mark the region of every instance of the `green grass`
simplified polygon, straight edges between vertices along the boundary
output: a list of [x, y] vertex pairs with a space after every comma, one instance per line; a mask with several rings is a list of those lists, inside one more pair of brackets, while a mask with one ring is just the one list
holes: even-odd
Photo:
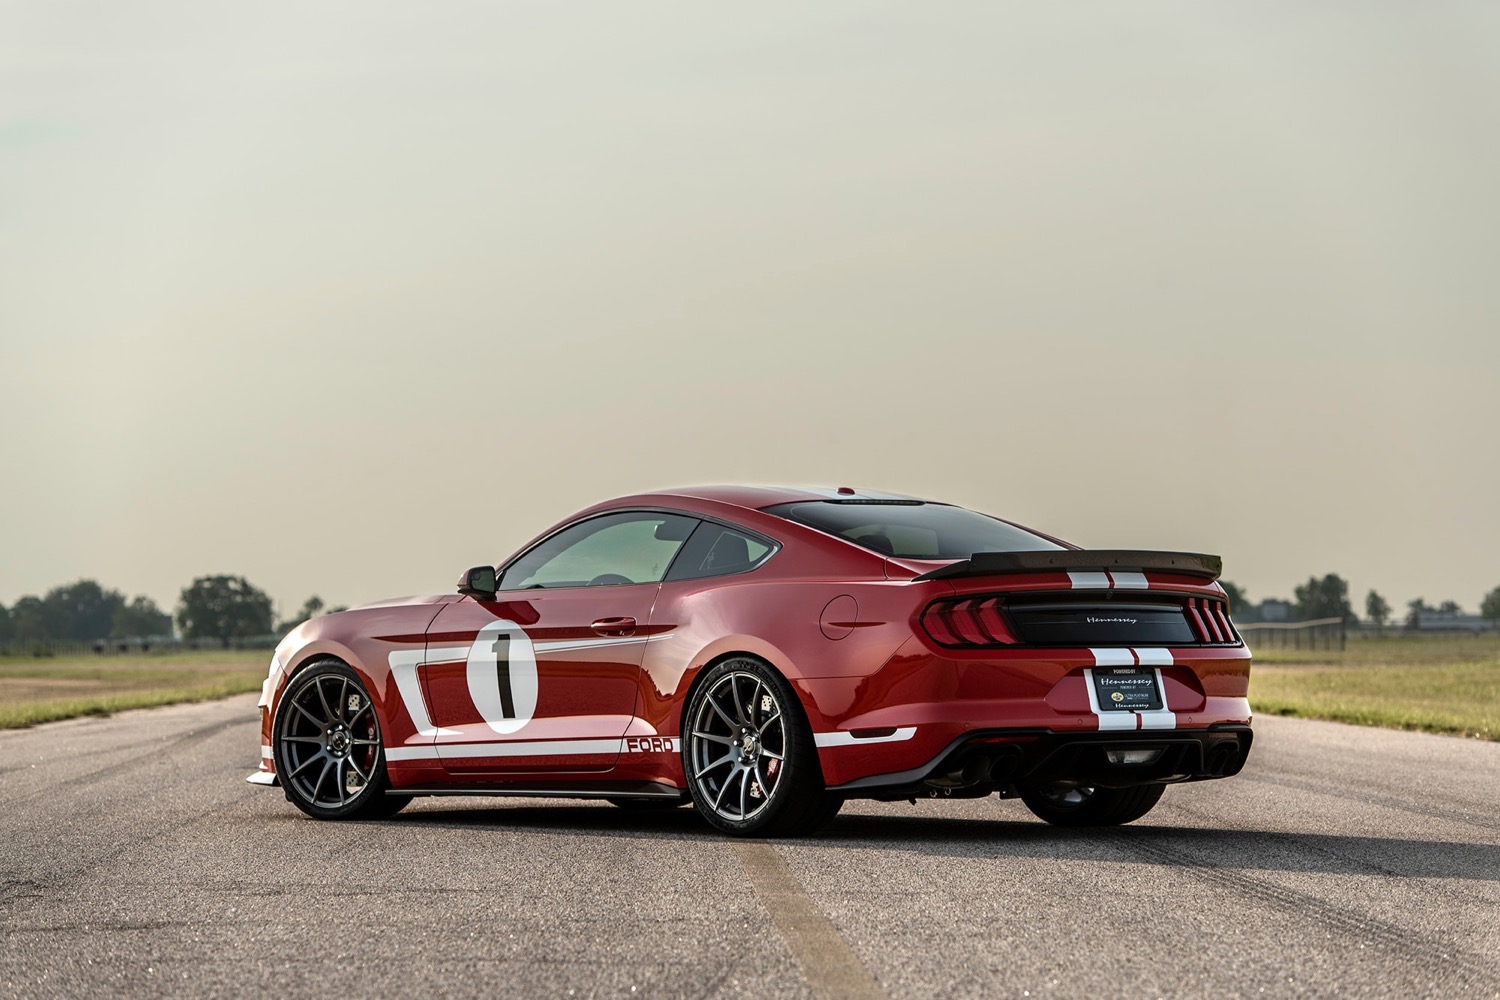
[[1351, 637], [1344, 651], [1256, 650], [1250, 688], [1251, 707], [1258, 713], [1318, 718], [1341, 722], [1500, 740], [1500, 636], [1411, 636]]
[[263, 680], [270, 657], [267, 651], [198, 651], [126, 656], [101, 656], [46, 658], [0, 657], [0, 728], [14, 728], [87, 715], [105, 715], [128, 709], [216, 699], [257, 690]]

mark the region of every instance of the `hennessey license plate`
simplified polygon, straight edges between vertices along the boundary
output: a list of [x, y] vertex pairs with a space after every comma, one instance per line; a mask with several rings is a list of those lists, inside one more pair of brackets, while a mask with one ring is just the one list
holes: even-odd
[[1121, 668], [1094, 668], [1092, 675], [1098, 704], [1100, 711], [1157, 711], [1163, 709], [1164, 704], [1155, 669], [1125, 667]]

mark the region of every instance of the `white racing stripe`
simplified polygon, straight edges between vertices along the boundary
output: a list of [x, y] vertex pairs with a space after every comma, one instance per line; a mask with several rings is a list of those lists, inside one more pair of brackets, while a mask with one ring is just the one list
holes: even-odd
[[639, 637], [612, 637], [541, 641], [533, 642], [537, 652], [557, 652], [591, 648], [645, 643], [651, 640], [651, 636]]
[[261, 758], [267, 760], [273, 760], [274, 758], [273, 747], [266, 745], [262, 745], [260, 749], [261, 751]]
[[417, 667], [427, 663], [450, 662], [466, 660], [470, 649], [469, 645], [448, 647], [436, 647], [430, 650], [418, 649], [392, 651], [388, 657], [390, 669], [403, 703], [408, 712], [419, 735], [430, 738], [442, 735], [458, 735], [457, 731], [434, 726], [429, 716], [417, 673]]
[[562, 756], [618, 754], [624, 746], [624, 739], [595, 739], [591, 740], [566, 740], [523, 742], [504, 742], [395, 747], [386, 751], [387, 760], [403, 760], [453, 758], [498, 758], [536, 756]]
[[[455, 743], [392, 747], [385, 751], [387, 761], [433, 760], [461, 758], [468, 759], [496, 759], [533, 756], [567, 756], [659, 752], [679, 752], [681, 744], [679, 738], [632, 736], [615, 739], [604, 739], [477, 743]], [[891, 734], [861, 739], [846, 730], [815, 734], [815, 745], [820, 748], [899, 742], [913, 739], [917, 726], [900, 727]]]
[[1177, 728], [1175, 712], [1170, 711], [1165, 699], [1165, 686], [1160, 667], [1173, 665], [1173, 657], [1167, 648], [1138, 648], [1133, 650], [1142, 666], [1157, 667], [1155, 671], [1158, 687], [1163, 699], [1163, 707], [1159, 710], [1139, 713], [1142, 729], [1172, 730]]
[[386, 751], [387, 760], [396, 761], [450, 758], [479, 759], [537, 756], [565, 756], [649, 753], [676, 753], [680, 747], [680, 740], [676, 738], [645, 736], [630, 736], [621, 738], [539, 741], [499, 741], [488, 743], [457, 743], [394, 747]]
[[1124, 589], [1148, 589], [1148, 583], [1144, 574], [1140, 572], [1128, 571], [1110, 571], [1109, 575], [1115, 588]]
[[1149, 584], [1143, 572], [1135, 571], [1116, 570], [1104, 571], [1068, 570], [1067, 574], [1070, 580], [1071, 589], [1080, 590], [1088, 589], [1095, 590], [1122, 589], [1148, 589]]
[[1169, 649], [1154, 647], [1136, 648], [1090, 648], [1096, 667], [1125, 667], [1137, 665], [1155, 668], [1156, 681], [1163, 700], [1163, 707], [1157, 711], [1135, 712], [1100, 710], [1092, 669], [1085, 668], [1084, 677], [1091, 711], [1095, 714], [1100, 730], [1173, 730], [1177, 728], [1176, 716], [1165, 702], [1165, 686], [1160, 667], [1172, 665], [1174, 661]]
[[898, 728], [888, 735], [863, 738], [855, 737], [850, 731], [837, 731], [815, 734], [814, 739], [815, 745], [820, 748], [899, 742], [910, 740], [915, 735], [916, 726]]
[[[1110, 730], [1129, 730], [1133, 731], [1137, 729], [1137, 718], [1135, 713], [1124, 711], [1102, 711], [1098, 701], [1092, 668], [1085, 668], [1084, 676], [1090, 708], [1098, 720], [1098, 727], [1101, 731]], [[1099, 652], [1126, 652], [1127, 663], [1134, 663], [1129, 658], [1128, 650], [1094, 650], [1097, 660]], [[1118, 666], [1118, 663], [1110, 664], [1099, 663], [1100, 666]]]

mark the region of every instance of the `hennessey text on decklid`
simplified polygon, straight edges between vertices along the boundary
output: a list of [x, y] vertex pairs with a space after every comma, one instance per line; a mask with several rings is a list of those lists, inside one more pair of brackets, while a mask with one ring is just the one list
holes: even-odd
[[810, 831], [828, 822], [847, 798], [908, 799], [936, 796], [1019, 796], [1038, 816], [1057, 824], [1123, 824], [1150, 811], [1168, 784], [1230, 776], [1241, 770], [1251, 745], [1247, 651], [1229, 620], [1217, 557], [1184, 553], [1084, 550], [1011, 523], [955, 506], [852, 490], [710, 487], [627, 497], [595, 505], [550, 529], [505, 563], [468, 570], [455, 594], [390, 601], [311, 619], [277, 646], [263, 690], [261, 764], [251, 781], [280, 787], [307, 814], [325, 819], [391, 815], [417, 795], [506, 794], [605, 798], [625, 808], [668, 808], [691, 802], [709, 823], [726, 833], [762, 836]]

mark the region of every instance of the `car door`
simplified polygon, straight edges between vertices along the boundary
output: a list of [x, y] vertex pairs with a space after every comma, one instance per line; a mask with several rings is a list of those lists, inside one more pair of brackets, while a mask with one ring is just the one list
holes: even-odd
[[626, 511], [587, 518], [555, 532], [503, 568], [495, 601], [467, 599], [446, 606], [429, 627], [422, 679], [431, 714], [438, 756], [444, 768], [456, 774], [574, 772], [602, 771], [612, 768], [635, 710], [648, 625], [661, 581], [697, 520], [666, 512]]

